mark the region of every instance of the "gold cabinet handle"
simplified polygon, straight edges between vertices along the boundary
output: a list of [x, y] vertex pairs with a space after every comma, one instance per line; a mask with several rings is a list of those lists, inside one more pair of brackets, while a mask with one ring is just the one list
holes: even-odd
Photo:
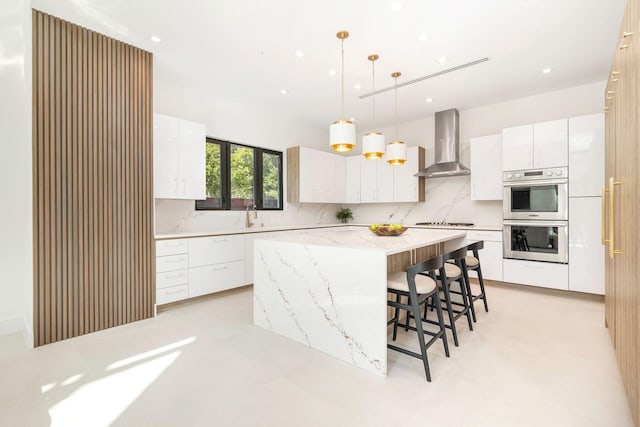
[[601, 221], [601, 243], [606, 246], [609, 241], [606, 237], [606, 196], [609, 192], [608, 188], [604, 187], [602, 188], [601, 205], [602, 218]]
[[629, 47], [629, 44], [625, 43], [623, 45], [622, 43], [619, 47], [620, 51], [621, 50], [625, 49]]
[[614, 205], [614, 187], [617, 185], [622, 185], [622, 182], [618, 181], [614, 181], [614, 177], [609, 177], [609, 190], [608, 188], [609, 195], [609, 257], [612, 259], [615, 255], [622, 254], [622, 250], [616, 250], [614, 240], [615, 240], [615, 236], [614, 232], [615, 228]]
[[622, 37], [625, 38], [631, 37], [633, 34], [633, 32], [623, 32], [623, 33]]

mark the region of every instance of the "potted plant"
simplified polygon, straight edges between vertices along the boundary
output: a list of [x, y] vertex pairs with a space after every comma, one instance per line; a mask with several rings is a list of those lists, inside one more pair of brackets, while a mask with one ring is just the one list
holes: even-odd
[[349, 208], [342, 208], [336, 213], [336, 217], [341, 220], [342, 223], [347, 223], [349, 219], [353, 219], [353, 213], [351, 209]]

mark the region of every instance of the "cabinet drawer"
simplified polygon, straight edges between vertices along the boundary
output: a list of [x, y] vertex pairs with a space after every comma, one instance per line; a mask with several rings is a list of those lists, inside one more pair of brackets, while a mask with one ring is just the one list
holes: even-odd
[[199, 267], [189, 269], [189, 296], [194, 297], [237, 287], [244, 285], [244, 261], [233, 262]]
[[560, 264], [530, 261], [503, 259], [503, 278], [505, 282], [537, 286], [541, 287], [557, 289], [568, 290], [568, 264]]
[[159, 305], [165, 304], [181, 300], [188, 298], [189, 294], [188, 289], [188, 285], [184, 285], [174, 286], [156, 290], [156, 304]]
[[156, 256], [164, 256], [182, 254], [188, 254], [188, 239], [177, 239], [175, 240], [164, 240], [156, 242]]
[[157, 257], [156, 260], [156, 272], [159, 273], [184, 269], [188, 268], [188, 255], [183, 254], [181, 255], [176, 255]]
[[207, 237], [190, 239], [189, 244], [189, 267], [197, 267], [228, 262], [241, 260], [244, 259], [244, 240], [243, 236], [217, 236], [215, 237]]
[[467, 231], [467, 239], [475, 241], [478, 240], [498, 242], [502, 242], [502, 231], [475, 231]]
[[189, 283], [188, 282], [188, 269], [181, 269], [183, 270], [172, 271], [160, 273], [157, 274], [156, 283], [156, 288], [158, 289], [170, 287]]

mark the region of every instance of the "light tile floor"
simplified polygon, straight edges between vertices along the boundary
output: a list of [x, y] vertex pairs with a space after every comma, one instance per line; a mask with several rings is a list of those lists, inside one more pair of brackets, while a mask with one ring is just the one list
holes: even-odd
[[[0, 426], [378, 426], [401, 425], [464, 426], [632, 426], [632, 422], [609, 336], [603, 324], [604, 309], [602, 299], [508, 285], [493, 285], [488, 288], [490, 313], [479, 310], [475, 331], [471, 332], [460, 322], [460, 347], [451, 346], [451, 358], [445, 358], [440, 343], [429, 349], [433, 383], [425, 382], [421, 361], [389, 351], [389, 374], [384, 379], [252, 325], [252, 301], [250, 289], [172, 308], [155, 318], [27, 351], [19, 334], [0, 336]], [[400, 341], [418, 348], [411, 332], [402, 336]]]

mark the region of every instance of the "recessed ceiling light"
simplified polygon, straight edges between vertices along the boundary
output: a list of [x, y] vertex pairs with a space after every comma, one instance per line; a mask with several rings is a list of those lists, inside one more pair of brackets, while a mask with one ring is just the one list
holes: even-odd
[[299, 51], [296, 51], [295, 55], [300, 58], [304, 56], [304, 53], [302, 51], [298, 50]]
[[355, 122], [357, 120], [353, 117], [351, 117], [350, 120], [351, 122]]
[[353, 87], [357, 90], [361, 89], [361, 85], [359, 84], [357, 84]]
[[427, 41], [429, 38], [430, 37], [426, 34], [420, 34], [418, 38], [421, 41]]
[[150, 38], [152, 42], [159, 43], [161, 41], [160, 37], [156, 35], [152, 35]]
[[430, 103], [434, 100], [431, 98], [426, 98], [425, 102]]
[[284, 95], [288, 93], [289, 92], [285, 89], [281, 89], [280, 93]]
[[443, 63], [447, 62], [447, 57], [441, 56], [443, 57], [438, 58], [438, 60], [436, 60], [440, 63]]
[[396, 12], [402, 9], [403, 5], [401, 2], [395, 1], [390, 4], [392, 11]]
[[545, 68], [541, 70], [543, 74], [548, 74], [552, 72], [552, 68], [550, 67], [546, 67], [548, 68]]
[[330, 76], [335, 76], [336, 74], [336, 70], [334, 69], [330, 69], [328, 72]]

